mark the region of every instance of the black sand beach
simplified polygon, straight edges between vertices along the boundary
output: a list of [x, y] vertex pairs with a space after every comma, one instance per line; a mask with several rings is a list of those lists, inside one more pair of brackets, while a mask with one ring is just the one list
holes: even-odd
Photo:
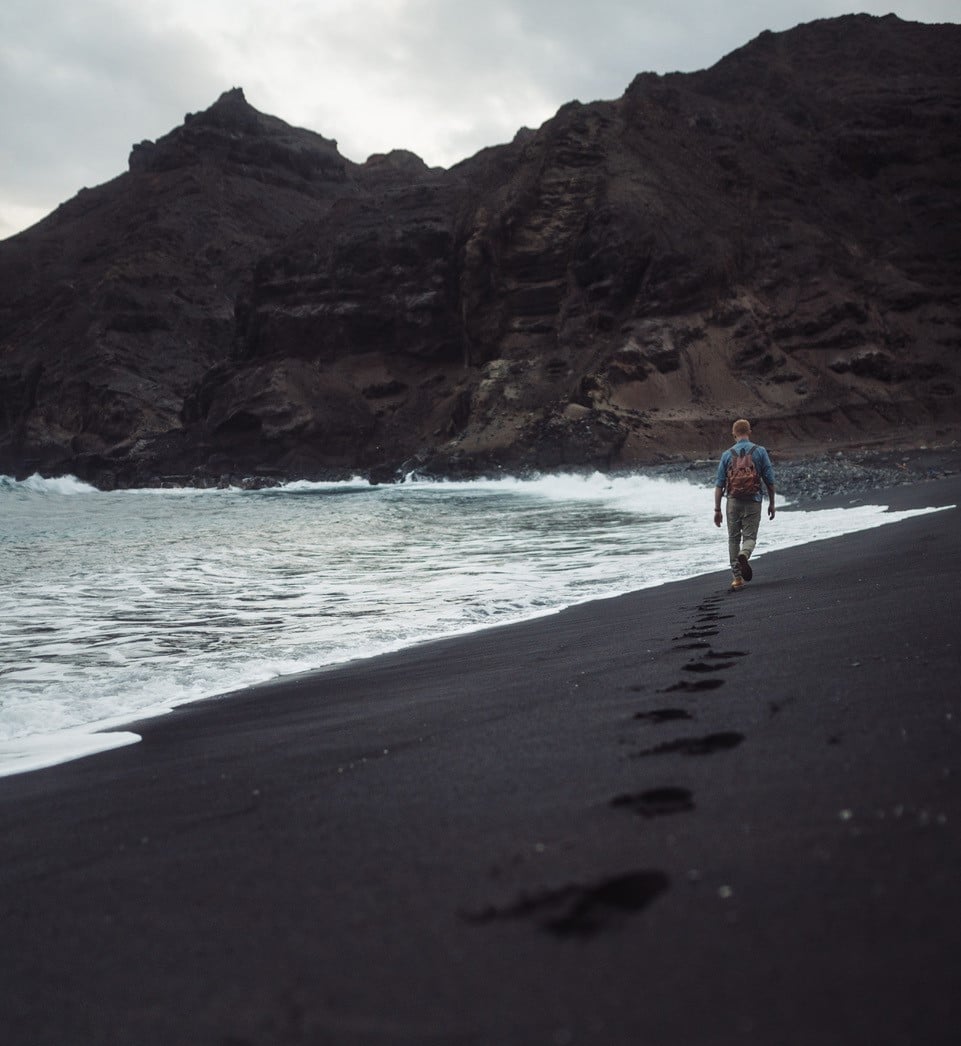
[[[961, 1025], [961, 526], [958, 508], [761, 557], [746, 591], [729, 596], [727, 571], [572, 609], [542, 620], [437, 643], [192, 706], [140, 727], [143, 743], [49, 770], [0, 780], [0, 1037], [11, 1046], [374, 1044], [685, 1046], [744, 1043], [832, 1046], [956, 1043]], [[897, 507], [961, 505], [961, 477], [893, 489], [870, 499]]]

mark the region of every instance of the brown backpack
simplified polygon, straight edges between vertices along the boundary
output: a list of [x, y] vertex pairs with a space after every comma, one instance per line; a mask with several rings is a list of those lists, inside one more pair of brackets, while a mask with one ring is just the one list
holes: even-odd
[[753, 453], [756, 447], [752, 444], [749, 449], [742, 452], [733, 452], [727, 469], [726, 486], [727, 495], [736, 499], [753, 499], [761, 489], [761, 479], [753, 459]]

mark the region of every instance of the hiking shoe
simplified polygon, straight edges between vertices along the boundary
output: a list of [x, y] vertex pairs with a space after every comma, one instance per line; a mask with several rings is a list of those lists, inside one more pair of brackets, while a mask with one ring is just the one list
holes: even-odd
[[750, 581], [753, 576], [753, 571], [745, 554], [741, 553], [737, 558], [743, 580], [746, 581]]
[[734, 578], [730, 587], [732, 591], [737, 591], [741, 590], [744, 586], [744, 581], [740, 578]]

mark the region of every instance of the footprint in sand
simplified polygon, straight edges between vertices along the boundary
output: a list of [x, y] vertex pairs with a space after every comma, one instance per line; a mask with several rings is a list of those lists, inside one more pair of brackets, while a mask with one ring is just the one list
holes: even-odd
[[462, 917], [476, 925], [503, 919], [530, 918], [542, 929], [559, 936], [589, 936], [618, 924], [626, 917], [645, 908], [671, 884], [664, 872], [644, 870], [625, 874], [585, 885], [572, 885], [522, 896], [514, 902], [503, 907], [489, 907], [477, 913], [462, 913]]
[[610, 800], [610, 806], [617, 808], [626, 808], [639, 815], [648, 818], [686, 812], [695, 809], [692, 794], [688, 789], [680, 787], [663, 787], [647, 790], [637, 794], [627, 794], [618, 796]]
[[679, 692], [693, 692], [706, 691], [716, 689], [724, 685], [724, 680], [716, 678], [708, 678], [694, 681], [688, 681], [686, 680], [675, 683], [661, 691], [662, 693]]
[[690, 662], [682, 666], [682, 670], [697, 673], [710, 673], [723, 671], [735, 665], [735, 660], [718, 662], [713, 664], [706, 661], [702, 661]]
[[702, 660], [689, 662], [682, 667], [684, 671], [700, 673], [718, 672], [733, 667], [737, 659], [748, 655], [745, 651], [711, 651], [705, 654]]
[[720, 751], [733, 749], [741, 744], [745, 740], [744, 735], [730, 731], [710, 734], [702, 737], [690, 738], [683, 738], [663, 743], [635, 754], [639, 757], [643, 757], [664, 754], [707, 755]]
[[645, 712], [640, 712], [635, 714], [633, 718], [637, 720], [646, 721], [658, 724], [671, 721], [684, 720], [689, 720], [693, 718], [691, 714], [685, 710], [674, 708], [663, 708]]

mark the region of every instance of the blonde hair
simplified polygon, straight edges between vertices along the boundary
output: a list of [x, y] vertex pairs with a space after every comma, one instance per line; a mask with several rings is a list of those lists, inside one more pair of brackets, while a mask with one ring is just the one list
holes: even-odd
[[751, 434], [751, 424], [745, 419], [739, 419], [734, 422], [732, 429], [733, 434], [737, 436], [745, 436]]

